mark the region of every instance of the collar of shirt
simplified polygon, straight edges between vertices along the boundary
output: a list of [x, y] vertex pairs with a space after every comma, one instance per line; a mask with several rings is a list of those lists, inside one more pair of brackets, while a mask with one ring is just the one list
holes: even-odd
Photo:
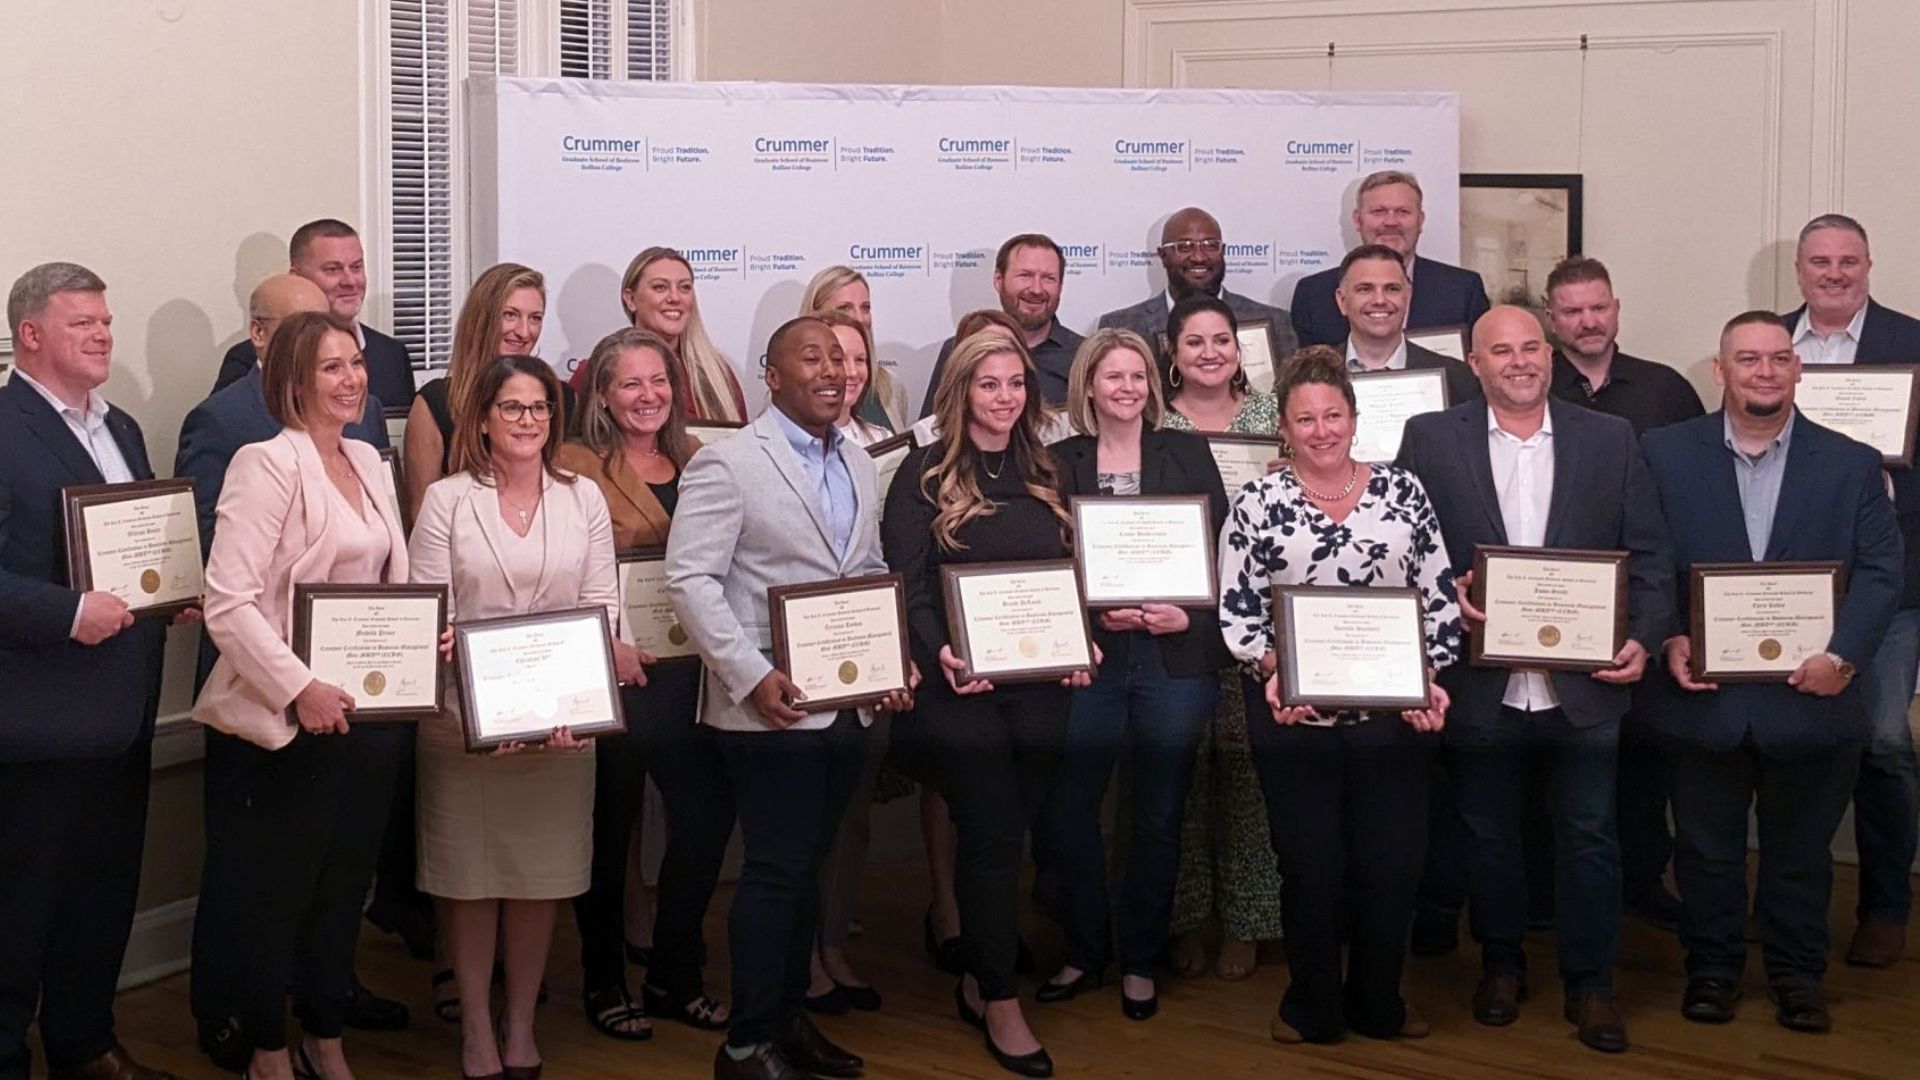
[[836, 426], [829, 426], [825, 439], [815, 436], [798, 425], [782, 410], [775, 406], [770, 409], [788, 443], [803, 460], [825, 460], [837, 452], [846, 437]]
[[1384, 365], [1378, 368], [1369, 368], [1359, 355], [1350, 333], [1346, 347], [1346, 359], [1349, 370], [1358, 373], [1376, 370], [1403, 370], [1407, 368], [1408, 350], [1406, 338], [1402, 333], [1395, 349], [1390, 355]]
[[1787, 420], [1780, 431], [1759, 454], [1748, 454], [1739, 448], [1730, 416], [1723, 411], [1723, 437], [1725, 445], [1739, 457], [1751, 462], [1758, 462], [1775, 453], [1784, 454], [1789, 447], [1798, 409], [1791, 409]]
[[58, 415], [77, 420], [88, 427], [104, 422], [110, 406], [96, 390], [89, 390], [84, 409], [68, 405], [62, 401], [49, 389], [16, 366], [14, 370], [14, 377], [20, 379], [42, 396]]
[[1590, 400], [1615, 383], [1630, 384], [1633, 380], [1625, 365], [1620, 362], [1622, 354], [1616, 344], [1609, 365], [1605, 382], [1596, 389], [1585, 374], [1559, 350], [1555, 350], [1552, 362], [1553, 372], [1552, 381], [1554, 389], [1578, 388], [1586, 399]]
[[1056, 315], [1051, 321], [1048, 333], [1043, 343], [1059, 348], [1067, 348], [1067, 344], [1063, 337], [1066, 329]]
[[1541, 426], [1532, 436], [1522, 439], [1500, 427], [1496, 414], [1490, 405], [1487, 410], [1488, 420], [1488, 432], [1490, 436], [1498, 436], [1522, 446], [1536, 445], [1553, 435], [1552, 408], [1543, 410]]
[[[1170, 314], [1176, 302], [1172, 294], [1170, 288], [1163, 293]], [[1220, 299], [1224, 304], [1226, 292], [1224, 288], [1224, 281], [1221, 285], [1215, 292], [1205, 294]]]
[[[1814, 330], [1811, 320], [1810, 306], [1803, 310], [1794, 330], [1792, 338], [1793, 344], [1798, 345], [1809, 337], [1819, 337], [1830, 340], [1834, 335], [1821, 335]], [[1867, 307], [1863, 302], [1849, 322], [1847, 326], [1836, 332], [1857, 343], [1861, 338]]]

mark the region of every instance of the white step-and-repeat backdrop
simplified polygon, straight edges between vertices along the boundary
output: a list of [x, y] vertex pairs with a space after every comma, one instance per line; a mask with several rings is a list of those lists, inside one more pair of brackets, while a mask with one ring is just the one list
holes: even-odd
[[939, 344], [966, 310], [997, 305], [991, 283], [993, 254], [1004, 238], [1023, 231], [1048, 233], [1068, 254], [1061, 318], [1083, 332], [1102, 314], [1165, 288], [1155, 249], [1166, 217], [1184, 205], [1201, 205], [1219, 218], [1228, 247], [1228, 288], [1285, 308], [1298, 278], [1337, 261], [1356, 240], [1348, 214], [1359, 178], [1381, 168], [1413, 171], [1427, 192], [1423, 254], [1457, 262], [1459, 99], [1452, 93], [1331, 93], [628, 82], [488, 78], [469, 80], [471, 252], [474, 269], [508, 259], [543, 271], [550, 291], [541, 354], [564, 369], [625, 320], [618, 281], [632, 255], [648, 245], [665, 244], [686, 253], [695, 271], [699, 306], [711, 336], [753, 387], [767, 336], [796, 312], [807, 280], [827, 265], [851, 264], [871, 282], [877, 350], [918, 403]]

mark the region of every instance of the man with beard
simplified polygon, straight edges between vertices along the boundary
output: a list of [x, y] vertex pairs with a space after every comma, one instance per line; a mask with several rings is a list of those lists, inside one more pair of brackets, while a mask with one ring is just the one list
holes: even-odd
[[1254, 319], [1270, 320], [1276, 362], [1297, 349], [1288, 312], [1225, 290], [1226, 257], [1221, 227], [1215, 218], [1202, 208], [1186, 207], [1171, 216], [1163, 228], [1158, 253], [1168, 281], [1165, 293], [1100, 316], [1098, 328], [1121, 327], [1139, 334], [1159, 352], [1163, 352], [1169, 314], [1174, 304], [1194, 291], [1221, 299], [1241, 323]]
[[[1362, 244], [1382, 244], [1400, 253], [1413, 288], [1405, 326], [1410, 331], [1460, 324], [1469, 327], [1489, 309], [1489, 300], [1479, 274], [1417, 255], [1417, 246], [1424, 224], [1423, 193], [1412, 173], [1392, 170], [1373, 173], [1361, 181], [1352, 220]], [[1320, 344], [1336, 345], [1347, 334], [1347, 323], [1334, 300], [1341, 273], [1336, 266], [1301, 279], [1292, 297], [1292, 326], [1301, 345]]]
[[[1039, 374], [1039, 387], [1047, 404], [1058, 407], [1065, 403], [1068, 376], [1082, 336], [1063, 326], [1057, 318], [1065, 269], [1064, 254], [1054, 241], [1041, 233], [1018, 234], [1003, 243], [996, 254], [993, 285], [1003, 311], [1017, 322], [1023, 331], [1023, 341]], [[939, 383], [944, 366], [956, 343], [951, 336], [941, 346], [919, 414], [923, 418], [931, 413], [933, 394]]]
[[[1723, 329], [1713, 371], [1724, 392], [1722, 410], [1648, 433], [1642, 441], [1647, 466], [1673, 529], [1675, 573], [1684, 585], [1697, 563], [1837, 561], [1842, 568], [1828, 640], [1802, 657], [1786, 681], [1717, 684], [1694, 676], [1689, 664], [1694, 643], [1680, 631], [1665, 642], [1665, 661], [1672, 679], [1648, 709], [1648, 721], [1671, 740], [1676, 877], [1686, 913], [1679, 926], [1688, 977], [1680, 1012], [1691, 1021], [1722, 1024], [1735, 1018], [1747, 956], [1749, 812], [1758, 822], [1758, 871], [1754, 908], [1776, 1021], [1793, 1031], [1825, 1032], [1832, 1024], [1820, 983], [1827, 965], [1833, 862], [1829, 847], [1854, 789], [1871, 724], [1854, 666], [1874, 657], [1901, 600], [1902, 541], [1877, 451], [1813, 422], [1794, 407], [1801, 366], [1788, 324], [1770, 312], [1752, 311], [1733, 318]], [[1682, 586], [1680, 627], [1687, 627], [1691, 590]]]

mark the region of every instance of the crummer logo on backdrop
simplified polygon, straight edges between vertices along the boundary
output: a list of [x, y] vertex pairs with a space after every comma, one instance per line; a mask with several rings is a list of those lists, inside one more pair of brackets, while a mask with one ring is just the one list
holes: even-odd
[[1286, 139], [1283, 149], [1285, 167], [1292, 172], [1332, 174], [1371, 171], [1386, 168], [1411, 166], [1413, 151], [1404, 147], [1371, 147], [1357, 140], [1342, 138], [1303, 138]]
[[773, 172], [807, 172], [832, 169], [835, 164], [837, 139], [801, 135], [786, 135], [782, 136], [762, 135], [751, 140], [752, 162]]
[[890, 277], [923, 276], [929, 272], [929, 247], [924, 243], [880, 243], [870, 244], [857, 242], [849, 245], [847, 252], [848, 265], [870, 277]]
[[646, 167], [647, 139], [640, 138], [593, 136], [569, 133], [561, 136], [560, 157], [561, 163], [584, 172], [605, 172], [616, 173], [630, 169], [643, 171]]
[[676, 248], [687, 261], [693, 275], [697, 281], [712, 281], [727, 277], [745, 277], [746, 261], [744, 248], [737, 246], [688, 245]]

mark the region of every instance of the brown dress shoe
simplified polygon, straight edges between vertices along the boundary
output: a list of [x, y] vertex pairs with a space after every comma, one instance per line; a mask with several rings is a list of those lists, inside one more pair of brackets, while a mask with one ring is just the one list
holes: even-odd
[[1816, 986], [1775, 986], [1770, 989], [1770, 995], [1776, 1006], [1776, 1021], [1782, 1026], [1795, 1031], [1810, 1033], [1825, 1033], [1831, 1030], [1832, 1023], [1826, 1000], [1821, 989]]
[[1527, 989], [1521, 976], [1510, 973], [1485, 973], [1482, 977], [1472, 997], [1472, 1014], [1476, 1021], [1485, 1026], [1508, 1026], [1519, 1017], [1519, 1004], [1527, 998]]
[[1431, 1031], [1430, 1025], [1414, 1008], [1411, 1004], [1405, 1004], [1403, 1022], [1397, 1034], [1401, 1039], [1422, 1039], [1427, 1037]]
[[758, 1044], [751, 1056], [735, 1061], [724, 1044], [717, 1050], [714, 1062], [714, 1080], [813, 1080], [809, 1074], [798, 1069], [771, 1043]]
[[775, 1030], [774, 1044], [794, 1067], [816, 1075], [835, 1078], [853, 1078], [863, 1074], [864, 1059], [831, 1042], [812, 1022], [804, 1012], [796, 1013], [783, 1025]]
[[1868, 920], [1858, 925], [1845, 956], [1846, 962], [1851, 965], [1875, 968], [1891, 967], [1902, 959], [1906, 943], [1906, 927], [1902, 924]]
[[1565, 1006], [1565, 1018], [1576, 1026], [1579, 1041], [1591, 1048], [1606, 1053], [1624, 1053], [1629, 1047], [1624, 1021], [1607, 994], [1589, 991], [1569, 998]]
[[117, 1041], [102, 1055], [81, 1065], [64, 1069], [49, 1069], [48, 1080], [177, 1080], [172, 1074], [146, 1067], [135, 1061]]

